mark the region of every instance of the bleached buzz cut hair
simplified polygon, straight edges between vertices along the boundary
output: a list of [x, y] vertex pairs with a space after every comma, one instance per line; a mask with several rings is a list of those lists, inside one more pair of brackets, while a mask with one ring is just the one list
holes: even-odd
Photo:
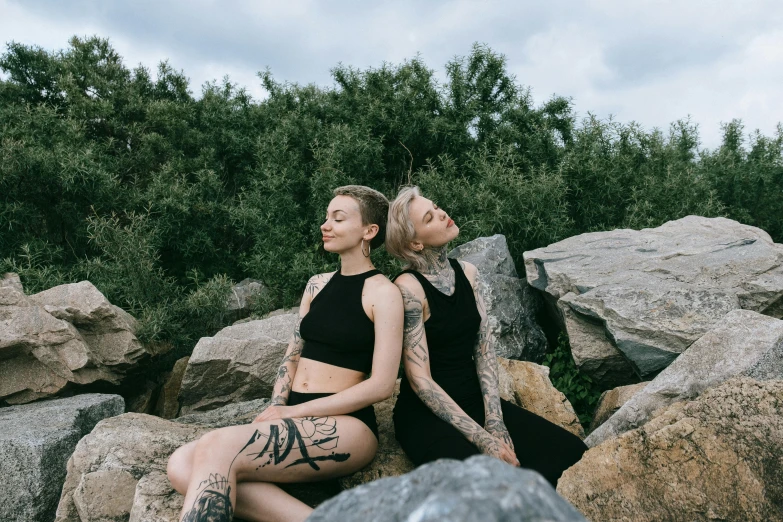
[[371, 248], [377, 248], [383, 245], [386, 237], [387, 217], [389, 206], [389, 201], [382, 193], [369, 187], [358, 185], [346, 185], [334, 189], [333, 194], [337, 196], [341, 195], [353, 198], [358, 204], [362, 221], [362, 225], [367, 225], [376, 224], [379, 228], [378, 233], [370, 241]]

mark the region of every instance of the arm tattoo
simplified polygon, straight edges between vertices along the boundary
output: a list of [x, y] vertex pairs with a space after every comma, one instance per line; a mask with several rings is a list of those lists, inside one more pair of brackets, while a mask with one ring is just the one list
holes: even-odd
[[399, 286], [403, 300], [404, 308], [403, 351], [403, 353], [406, 361], [421, 368], [428, 362], [428, 355], [427, 350], [422, 344], [424, 337], [423, 314], [423, 305], [416, 295], [403, 286]]
[[278, 370], [276, 381], [274, 386], [272, 399], [269, 405], [286, 405], [291, 389], [293, 382], [293, 377], [297, 367], [302, 350], [304, 346], [304, 340], [301, 338], [300, 329], [302, 318], [301, 315], [297, 320], [294, 331], [293, 336], [285, 355]]
[[482, 318], [478, 337], [474, 349], [474, 355], [485, 407], [485, 427], [489, 433], [510, 443], [510, 437], [503, 421], [498, 388], [498, 374], [497, 361], [492, 343], [486, 311], [478, 280], [478, 273], [474, 289], [474, 296], [478, 310]]

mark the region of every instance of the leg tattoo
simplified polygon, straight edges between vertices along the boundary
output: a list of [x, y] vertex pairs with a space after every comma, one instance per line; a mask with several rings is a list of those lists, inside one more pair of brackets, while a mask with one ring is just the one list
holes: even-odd
[[333, 453], [322, 456], [310, 456], [308, 448], [317, 447], [323, 450], [336, 450], [339, 437], [335, 435], [336, 431], [335, 419], [328, 417], [322, 418], [306, 417], [301, 419], [283, 419], [283, 426], [271, 425], [268, 436], [257, 430], [246, 445], [239, 453], [260, 439], [266, 438], [266, 443], [259, 452], [248, 454], [254, 456], [252, 460], [266, 459], [259, 467], [264, 467], [271, 464], [278, 465], [286, 459], [296, 444], [301, 457], [285, 466], [289, 467], [300, 464], [307, 464], [315, 470], [321, 470], [316, 462], [330, 460], [338, 462], [344, 462], [350, 457], [350, 453]]
[[230, 496], [231, 488], [229, 484], [228, 478], [219, 474], [211, 474], [208, 480], [203, 482], [198, 486], [205, 488], [197, 497], [191, 510], [186, 513], [182, 519], [182, 522], [230, 522], [233, 517], [233, 509], [231, 505]]

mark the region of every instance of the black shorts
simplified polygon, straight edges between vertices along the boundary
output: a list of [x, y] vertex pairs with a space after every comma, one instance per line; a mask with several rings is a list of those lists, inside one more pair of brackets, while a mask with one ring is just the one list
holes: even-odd
[[[378, 440], [378, 427], [375, 412], [373, 406], [369, 405], [359, 410], [344, 414], [356, 418], [364, 423], [373, 433]], [[307, 402], [327, 396], [334, 395], [334, 393], [306, 393], [296, 392], [292, 390], [289, 394], [287, 405], [291, 406]]]

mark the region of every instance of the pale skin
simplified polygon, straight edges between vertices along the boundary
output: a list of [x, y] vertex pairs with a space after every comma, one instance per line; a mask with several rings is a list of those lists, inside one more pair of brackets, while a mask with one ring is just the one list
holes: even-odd
[[[497, 362], [489, 333], [485, 306], [478, 284], [478, 271], [471, 263], [459, 262], [472, 287], [481, 319], [479, 334], [474, 351], [474, 355], [485, 407], [485, 425], [481, 426], [462, 410], [459, 406], [433, 379], [430, 371], [429, 354], [424, 324], [430, 315], [429, 306], [424, 290], [418, 280], [411, 274], [403, 274], [394, 281], [401, 291], [405, 311], [403, 349], [403, 362], [406, 375], [414, 391], [425, 404], [440, 418], [453, 426], [483, 453], [500, 459], [514, 466], [519, 466], [510, 436], [503, 420], [498, 390]], [[409, 217], [414, 226], [415, 236], [410, 246], [417, 251], [430, 249], [432, 260], [422, 273], [437, 289], [450, 296], [454, 292], [456, 276], [446, 256], [448, 242], [456, 238], [459, 230], [448, 214], [427, 198], [417, 196], [410, 202]]]
[[[286, 493], [275, 484], [323, 480], [352, 473], [367, 465], [377, 452], [377, 438], [361, 420], [345, 415], [392, 396], [401, 353], [403, 316], [402, 299], [397, 288], [381, 274], [365, 279], [361, 306], [374, 325], [375, 341], [371, 375], [300, 357], [304, 343], [299, 333], [299, 322], [309, 312], [312, 301], [333, 276], [334, 272], [314, 276], [308, 281], [300, 305], [299, 318], [279, 370], [270, 404], [251, 424], [218, 429], [176, 450], [168, 462], [169, 479], [176, 490], [185, 495], [180, 520], [230, 520], [235, 516], [251, 521], [304, 521], [312, 511], [310, 507]], [[363, 225], [357, 201], [348, 196], [336, 196], [329, 205], [325, 221], [321, 227], [325, 250], [340, 254], [342, 275], [356, 275], [373, 269], [372, 261], [361, 252], [378, 231], [378, 225]], [[287, 405], [290, 390], [308, 393], [330, 392], [334, 395], [292, 406]]]

